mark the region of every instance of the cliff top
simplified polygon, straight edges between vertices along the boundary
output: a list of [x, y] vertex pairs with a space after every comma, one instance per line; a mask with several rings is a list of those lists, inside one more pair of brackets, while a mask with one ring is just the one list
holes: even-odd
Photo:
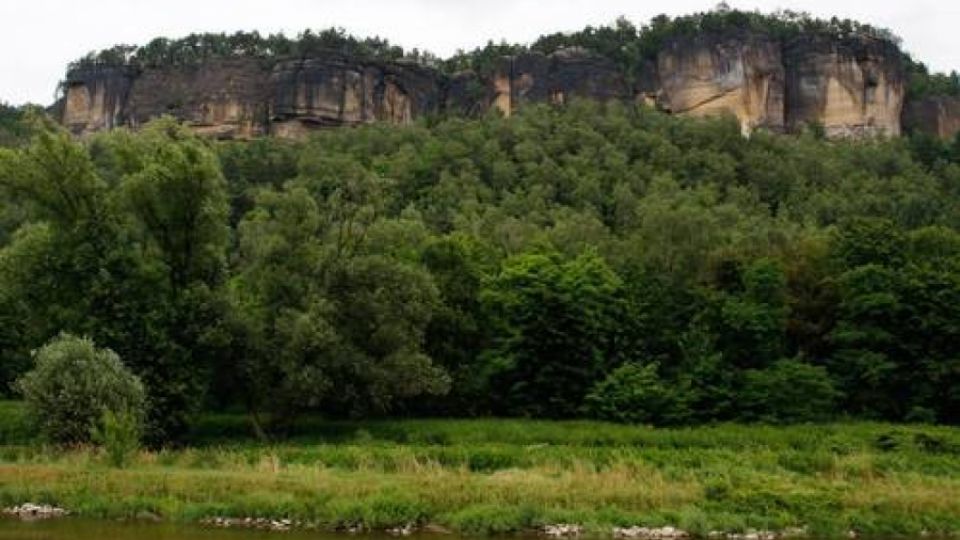
[[[629, 77], [646, 61], [653, 59], [669, 40], [694, 36], [739, 36], [754, 34], [779, 40], [827, 38], [831, 41], [856, 45], [868, 41], [876, 46], [899, 51], [900, 39], [890, 30], [847, 19], [819, 19], [806, 13], [784, 10], [772, 13], [734, 10], [722, 3], [713, 10], [674, 18], [661, 15], [640, 26], [622, 17], [611, 25], [597, 27], [589, 26], [579, 32], [547, 34], [528, 45], [487, 42], [486, 46], [443, 59], [427, 51], [403, 48], [379, 37], [358, 38], [337, 27], [319, 31], [307, 30], [292, 38], [281, 34], [262, 35], [254, 32], [192, 34], [180, 39], [157, 38], [143, 46], [121, 45], [91, 53], [70, 64], [67, 74], [101, 66], [128, 66], [136, 68], [203, 63], [215, 58], [252, 57], [274, 62], [296, 58], [341, 55], [356, 61], [403, 62], [432, 68], [447, 74], [468, 70], [484, 73], [492, 73], [501, 57], [528, 52], [552, 53], [565, 48], [578, 47], [590, 50], [611, 60]], [[954, 76], [930, 73], [926, 66], [904, 54], [906, 70], [911, 76], [909, 94], [916, 95], [929, 93], [960, 94], [960, 81]]]

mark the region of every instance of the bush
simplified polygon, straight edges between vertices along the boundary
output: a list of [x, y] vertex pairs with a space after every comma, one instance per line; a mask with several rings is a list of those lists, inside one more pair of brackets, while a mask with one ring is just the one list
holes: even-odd
[[585, 412], [593, 418], [624, 423], [643, 423], [664, 424], [677, 423], [687, 416], [688, 412], [681, 392], [669, 388], [658, 375], [658, 365], [654, 363], [645, 365], [634, 363], [627, 363], [614, 370], [607, 378], [597, 383], [586, 397], [584, 403]]
[[90, 442], [95, 430], [106, 431], [101, 424], [105, 415], [113, 415], [115, 420], [127, 415], [127, 420], [139, 424], [143, 417], [145, 402], [144, 388], [140, 380], [129, 371], [114, 352], [108, 349], [98, 349], [90, 339], [61, 334], [35, 353], [35, 368], [17, 380], [16, 388], [22, 393], [32, 420], [42, 435], [52, 442], [62, 444], [76, 444]]
[[95, 443], [103, 447], [107, 455], [109, 463], [115, 467], [122, 468], [129, 464], [132, 458], [140, 448], [140, 441], [142, 434], [142, 421], [137, 415], [128, 411], [115, 412], [108, 410], [103, 414], [100, 424], [94, 427], [92, 431], [92, 438]]
[[811, 365], [798, 360], [786, 359], [774, 363], [771, 367], [760, 370], [746, 370], [744, 376], [744, 387], [741, 394], [742, 414], [746, 420], [780, 423], [795, 423], [827, 420], [832, 416], [839, 394], [825, 367]]

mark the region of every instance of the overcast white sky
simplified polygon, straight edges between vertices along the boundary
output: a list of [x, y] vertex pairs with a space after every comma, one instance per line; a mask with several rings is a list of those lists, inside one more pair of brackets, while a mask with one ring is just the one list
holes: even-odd
[[[446, 57], [458, 48], [471, 49], [491, 39], [527, 43], [546, 32], [577, 30], [589, 24], [607, 24], [622, 14], [639, 24], [662, 12], [674, 16], [713, 8], [716, 0], [258, 0], [0, 0], [0, 101], [16, 104], [27, 102], [50, 104], [58, 80], [62, 77], [66, 63], [90, 51], [122, 43], [142, 44], [157, 36], [178, 37], [194, 32], [231, 32], [240, 30], [294, 34], [308, 27], [316, 29], [339, 26], [358, 36], [378, 35], [407, 48], [418, 47]], [[728, 0], [729, 5], [739, 9], [770, 11], [783, 7], [824, 17], [847, 17], [891, 29], [903, 38], [905, 48], [937, 71], [960, 69], [960, 0]]]

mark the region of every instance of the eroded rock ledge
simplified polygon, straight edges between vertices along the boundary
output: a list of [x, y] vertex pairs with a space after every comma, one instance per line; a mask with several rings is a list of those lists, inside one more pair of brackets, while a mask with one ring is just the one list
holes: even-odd
[[562, 104], [574, 98], [644, 102], [674, 114], [697, 116], [732, 114], [738, 119], [745, 135], [755, 130], [796, 131], [807, 125], [819, 125], [830, 137], [898, 136], [901, 132], [901, 117], [909, 128], [947, 137], [960, 130], [960, 98], [933, 98], [905, 105], [905, 76], [900, 52], [894, 44], [867, 37], [841, 39], [809, 34], [785, 42], [760, 33], [741, 32], [721, 35], [703, 34], [669, 39], [653, 60], [634, 67], [631, 80], [610, 60], [579, 48], [564, 49], [551, 54], [527, 53], [502, 59], [487, 73], [466, 72], [450, 75], [412, 63], [362, 60], [333, 53], [309, 58], [283, 59], [230, 58], [211, 60], [202, 65], [153, 68], [101, 67], [76, 70], [68, 74], [59, 110], [63, 124], [79, 135], [125, 126], [136, 127], [162, 114], [171, 114], [201, 133], [220, 138], [250, 138], [269, 134], [297, 138], [315, 129], [379, 122], [403, 125], [429, 113], [479, 114], [494, 108], [508, 115], [528, 103]]

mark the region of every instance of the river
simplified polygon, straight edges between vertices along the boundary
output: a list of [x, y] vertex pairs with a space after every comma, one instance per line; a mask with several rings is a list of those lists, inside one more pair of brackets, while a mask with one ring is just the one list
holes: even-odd
[[[29, 522], [9, 519], [0, 519], [0, 540], [308, 540], [343, 540], [352, 536], [321, 531], [272, 532], [268, 531], [234, 530], [217, 529], [186, 525], [135, 523], [73, 519], [46, 520]], [[361, 536], [363, 540], [395, 540], [394, 536], [365, 534]]]

